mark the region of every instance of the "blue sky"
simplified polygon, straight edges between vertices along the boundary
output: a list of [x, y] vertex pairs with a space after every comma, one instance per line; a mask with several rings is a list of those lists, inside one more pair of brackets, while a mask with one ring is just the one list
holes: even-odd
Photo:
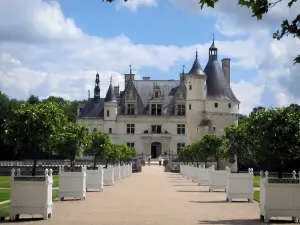
[[112, 4], [104, 3], [100, 0], [50, 0], [2, 0], [0, 4], [0, 88], [11, 97], [24, 99], [33, 94], [43, 97], [57, 95], [69, 99], [79, 99], [86, 98], [88, 90], [93, 90], [95, 74], [98, 68], [101, 81], [101, 96], [105, 95], [109, 82], [109, 78], [112, 73], [114, 85], [123, 84], [123, 74], [128, 71], [130, 63], [139, 77], [148, 76], [152, 79], [178, 79], [184, 63], [187, 72], [191, 67], [195, 56], [196, 47], [199, 51], [200, 61], [203, 69], [207, 63], [208, 51], [214, 33], [217, 47], [219, 48], [219, 61], [225, 57], [231, 58], [231, 86], [241, 103], [241, 113], [248, 113], [252, 108], [260, 105], [269, 106], [280, 106], [295, 102], [300, 102], [298, 92], [293, 84], [298, 80], [299, 68], [292, 65], [292, 59], [300, 50], [300, 43], [291, 37], [279, 42], [272, 39], [272, 34], [283, 19], [297, 15], [300, 9], [300, 4], [291, 10], [281, 6], [275, 7], [261, 22], [253, 19], [248, 9], [237, 6], [236, 0], [221, 1], [213, 10], [205, 8], [201, 11], [197, 0], [134, 0], [124, 4], [119, 0]]

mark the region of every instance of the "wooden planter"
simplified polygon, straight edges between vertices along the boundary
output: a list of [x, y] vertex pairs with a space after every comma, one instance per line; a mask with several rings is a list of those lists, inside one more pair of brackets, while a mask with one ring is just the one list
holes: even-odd
[[96, 170], [87, 170], [86, 173], [86, 190], [96, 190], [103, 191], [103, 184], [104, 184], [103, 180], [104, 172], [102, 166], [98, 166], [98, 169]]
[[67, 197], [74, 198], [86, 199], [86, 167], [82, 167], [80, 172], [66, 172], [64, 171], [64, 167], [60, 167], [59, 172], [59, 196], [60, 200], [65, 200], [63, 199]]
[[103, 181], [105, 186], [110, 186], [114, 184], [114, 167], [112, 166], [107, 167], [109, 168], [104, 168], [104, 176]]
[[265, 173], [262, 170], [260, 173], [261, 176], [260, 181], [260, 218], [268, 223], [271, 217], [292, 217], [293, 220], [299, 220], [300, 216], [300, 185], [299, 178], [296, 178], [296, 173], [294, 170], [291, 178], [270, 178], [267, 170]]
[[209, 168], [205, 168], [205, 166], [200, 167], [202, 166], [200, 166], [198, 169], [197, 180], [199, 185], [209, 185], [209, 178], [210, 170]]
[[210, 169], [209, 174], [209, 191], [220, 190], [224, 189], [226, 192], [227, 178], [227, 173], [229, 168], [227, 167], [226, 166], [226, 170], [215, 170], [213, 165]]
[[116, 165], [114, 167], [114, 180], [117, 181], [121, 179], [121, 174], [120, 173], [121, 171], [120, 164]]
[[227, 201], [232, 202], [233, 199], [245, 199], [250, 202], [253, 202], [254, 193], [253, 184], [253, 169], [249, 168], [247, 173], [230, 173], [230, 170], [228, 170], [227, 179], [226, 191], [227, 193]]
[[21, 176], [21, 170], [17, 168], [17, 175], [15, 169], [12, 169], [11, 174], [11, 188], [10, 211], [10, 220], [18, 220], [21, 213], [22, 214], [39, 214], [43, 216], [43, 219], [47, 219], [52, 217], [52, 204], [53, 206], [52, 197], [52, 189], [53, 181], [52, 170], [45, 169], [45, 176]]

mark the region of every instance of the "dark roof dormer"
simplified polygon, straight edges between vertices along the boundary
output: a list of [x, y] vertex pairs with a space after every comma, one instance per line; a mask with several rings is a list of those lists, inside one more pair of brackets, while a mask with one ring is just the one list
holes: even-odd
[[190, 75], [205, 75], [205, 73], [202, 68], [199, 61], [198, 56], [198, 51], [196, 51], [196, 57], [192, 67], [189, 73], [187, 74]]
[[117, 99], [115, 95], [114, 90], [112, 86], [112, 76], [110, 79], [110, 85], [106, 94], [106, 96], [104, 102], [117, 102]]

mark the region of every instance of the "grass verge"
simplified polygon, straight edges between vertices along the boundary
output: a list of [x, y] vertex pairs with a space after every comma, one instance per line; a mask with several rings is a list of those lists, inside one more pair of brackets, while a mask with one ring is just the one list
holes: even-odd
[[254, 200], [258, 202], [260, 202], [260, 191], [259, 190], [255, 190], [254, 193]]
[[[0, 217], [5, 217], [9, 216], [10, 203], [4, 203], [6, 204], [1, 204], [0, 207]], [[58, 190], [53, 190], [52, 193], [52, 199], [54, 200], [58, 199]]]
[[260, 176], [254, 176], [253, 183], [253, 187], [260, 187]]
[[[10, 176], [0, 176], [0, 188], [10, 188]], [[59, 185], [58, 175], [54, 175], [53, 178], [53, 187], [58, 187]]]
[[3, 189], [1, 190], [0, 191], [0, 202], [10, 200], [10, 189]]

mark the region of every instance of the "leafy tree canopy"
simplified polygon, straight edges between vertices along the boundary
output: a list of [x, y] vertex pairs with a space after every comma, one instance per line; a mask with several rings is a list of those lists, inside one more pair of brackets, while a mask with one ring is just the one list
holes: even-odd
[[12, 119], [6, 121], [4, 129], [5, 131], [5, 139], [16, 146], [15, 150], [28, 150], [28, 149], [33, 151], [34, 162], [33, 175], [35, 175], [36, 163], [36, 154], [39, 150], [44, 151], [49, 151], [55, 149], [51, 147], [53, 147], [56, 140], [56, 135], [60, 133], [62, 127], [64, 127], [67, 122], [62, 110], [55, 104], [49, 103], [34, 104], [24, 103], [21, 107], [14, 110], [13, 111]]
[[110, 149], [111, 142], [109, 137], [108, 134], [101, 132], [94, 132], [89, 135], [87, 141], [86, 146], [84, 150], [84, 154], [88, 156], [92, 156], [94, 160], [94, 170], [96, 167], [96, 162], [97, 158], [103, 159], [105, 154], [105, 150], [108, 149]]
[[88, 134], [88, 129], [86, 126], [82, 126], [75, 123], [70, 123], [63, 127], [63, 128], [60, 132], [56, 134], [56, 147], [58, 154], [62, 155], [69, 159], [71, 162], [71, 167], [72, 171], [74, 169], [74, 165], [75, 157], [78, 156], [86, 143]]

